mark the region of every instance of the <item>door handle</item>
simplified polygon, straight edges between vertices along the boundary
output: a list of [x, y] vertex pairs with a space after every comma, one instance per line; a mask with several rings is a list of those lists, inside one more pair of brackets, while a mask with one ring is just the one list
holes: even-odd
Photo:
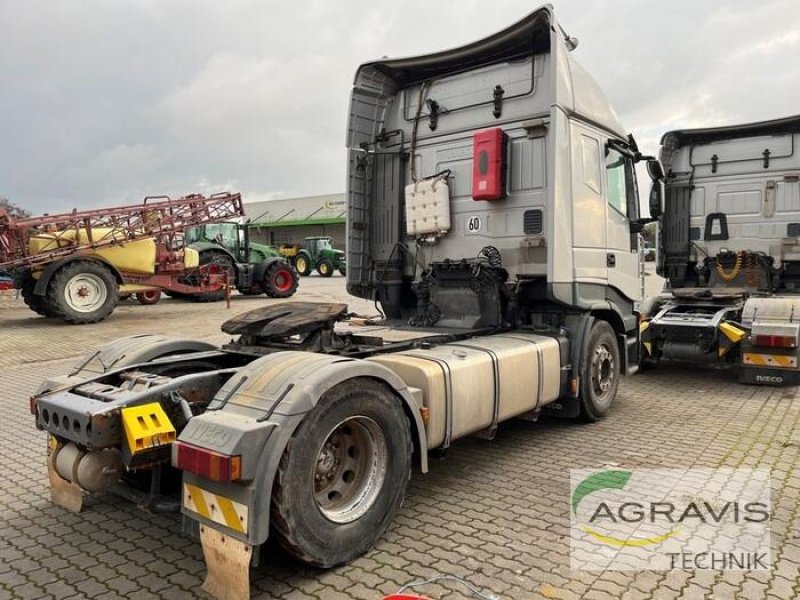
[[607, 267], [615, 267], [616, 265], [616, 259], [615, 254], [611, 253], [607, 253]]

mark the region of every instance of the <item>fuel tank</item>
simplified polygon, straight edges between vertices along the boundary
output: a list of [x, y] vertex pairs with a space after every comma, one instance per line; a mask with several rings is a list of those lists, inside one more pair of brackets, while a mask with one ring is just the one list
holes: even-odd
[[452, 440], [495, 426], [499, 422], [546, 405], [559, 397], [561, 388], [561, 372], [560, 345], [556, 338], [528, 333], [514, 332], [473, 338], [464, 341], [376, 356], [368, 359], [382, 364], [395, 372], [411, 387], [421, 389], [423, 405], [429, 410], [426, 428], [429, 449], [448, 446]]

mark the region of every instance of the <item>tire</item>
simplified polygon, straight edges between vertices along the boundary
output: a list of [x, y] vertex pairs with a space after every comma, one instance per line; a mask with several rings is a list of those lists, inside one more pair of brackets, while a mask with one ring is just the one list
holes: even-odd
[[346, 276], [346, 268], [344, 267], [339, 267], [339, 272], [342, 276]]
[[148, 291], [140, 292], [136, 293], [135, 296], [138, 302], [143, 305], [153, 305], [159, 302], [161, 295], [161, 290], [146, 290]]
[[246, 289], [238, 288], [237, 289], [242, 296], [255, 296], [264, 293], [260, 286], [254, 286]]
[[324, 258], [319, 261], [317, 268], [318, 273], [323, 277], [331, 277], [334, 271], [334, 267], [332, 261], [326, 258]]
[[58, 316], [57, 312], [48, 304], [47, 297], [36, 295], [34, 291], [36, 280], [28, 274], [22, 282], [20, 292], [24, 302], [29, 308], [38, 314], [45, 317], [52, 318]]
[[58, 317], [71, 324], [87, 324], [102, 321], [112, 313], [119, 300], [119, 287], [115, 277], [105, 265], [90, 261], [76, 261], [66, 265], [54, 274], [48, 286], [47, 301], [55, 310]]
[[597, 320], [592, 327], [582, 355], [580, 394], [581, 419], [590, 422], [594, 422], [605, 416], [609, 410], [615, 398], [620, 378], [620, 355], [619, 346], [613, 328], [605, 321]]
[[310, 275], [312, 269], [311, 264], [311, 260], [306, 254], [300, 253], [295, 258], [294, 262], [297, 273], [302, 276], [306, 276]]
[[297, 272], [287, 261], [276, 261], [267, 268], [263, 284], [265, 293], [269, 296], [275, 298], [287, 298], [293, 296], [297, 290], [299, 279]]
[[273, 532], [281, 546], [296, 559], [313, 566], [327, 568], [353, 560], [371, 548], [387, 529], [402, 504], [411, 471], [412, 444], [409, 422], [399, 401], [382, 385], [367, 378], [355, 378], [333, 387], [305, 418], [292, 436], [281, 458], [272, 493], [271, 518]]
[[[227, 270], [229, 274], [229, 284], [234, 285], [236, 278], [236, 272], [233, 262], [229, 256], [220, 252], [214, 251], [209, 251], [200, 253], [199, 263], [201, 266], [214, 263], [218, 266], [220, 274]], [[225, 287], [218, 290], [188, 295], [189, 298], [197, 302], [215, 302], [224, 300], [226, 293]]]

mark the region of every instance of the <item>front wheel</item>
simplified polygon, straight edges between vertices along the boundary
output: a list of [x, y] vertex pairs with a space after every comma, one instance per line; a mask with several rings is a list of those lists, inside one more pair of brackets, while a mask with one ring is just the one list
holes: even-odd
[[354, 559], [370, 549], [386, 530], [402, 504], [410, 475], [412, 448], [409, 422], [398, 399], [382, 385], [368, 379], [353, 379], [333, 387], [300, 425], [291, 438], [281, 459], [272, 494], [271, 519], [273, 530], [281, 546], [295, 558], [314, 566], [328, 568]]
[[264, 288], [267, 295], [276, 298], [287, 298], [293, 296], [297, 289], [298, 285], [298, 276], [296, 271], [288, 262], [276, 261], [267, 268], [264, 279]]
[[593, 422], [598, 420], [606, 415], [616, 395], [620, 376], [620, 355], [619, 346], [613, 328], [605, 321], [597, 320], [592, 327], [587, 341], [584, 346], [582, 358], [580, 392], [581, 416], [583, 420]]
[[333, 263], [328, 259], [321, 259], [318, 264], [317, 270], [321, 277], [330, 277], [333, 275], [334, 269]]

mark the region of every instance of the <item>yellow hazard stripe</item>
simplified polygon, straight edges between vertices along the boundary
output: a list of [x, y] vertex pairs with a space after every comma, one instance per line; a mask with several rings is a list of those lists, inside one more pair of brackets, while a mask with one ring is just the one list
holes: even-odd
[[767, 367], [797, 368], [797, 358], [793, 356], [749, 353], [743, 353], [742, 358], [744, 365]]
[[234, 530], [240, 533], [247, 533], [248, 509], [246, 505], [236, 502], [226, 497], [211, 493], [192, 484], [184, 483], [185, 494], [184, 499], [184, 506], [189, 510], [196, 513], [209, 520]]

